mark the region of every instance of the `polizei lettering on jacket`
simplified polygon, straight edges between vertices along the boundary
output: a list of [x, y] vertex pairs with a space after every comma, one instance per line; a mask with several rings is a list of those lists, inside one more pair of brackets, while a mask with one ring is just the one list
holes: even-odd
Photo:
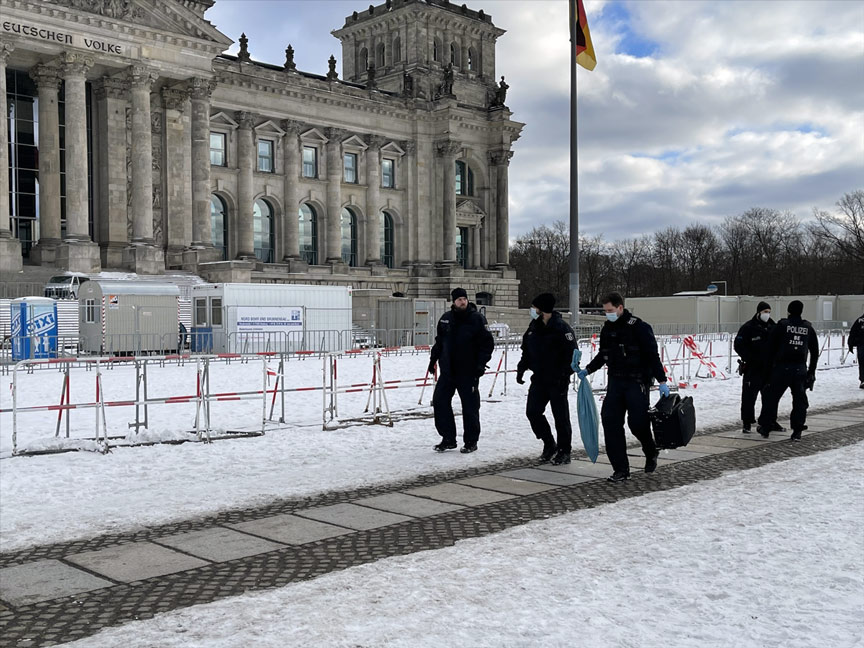
[[792, 334], [807, 335], [809, 332], [809, 328], [805, 326], [799, 326], [787, 325], [786, 329], [788, 333]]

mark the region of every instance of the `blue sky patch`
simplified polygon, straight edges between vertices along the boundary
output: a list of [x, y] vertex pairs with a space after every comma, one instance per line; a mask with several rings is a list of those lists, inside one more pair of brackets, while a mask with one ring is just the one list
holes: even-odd
[[629, 12], [624, 2], [611, 2], [603, 7], [600, 21], [611, 24], [622, 37], [615, 52], [639, 58], [651, 57], [660, 49], [658, 43], [644, 37], [638, 30], [638, 25], [633, 24], [634, 19]]

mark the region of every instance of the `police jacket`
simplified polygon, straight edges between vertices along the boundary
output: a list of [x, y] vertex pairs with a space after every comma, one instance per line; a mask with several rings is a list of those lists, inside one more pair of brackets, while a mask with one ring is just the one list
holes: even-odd
[[763, 322], [757, 313], [754, 317], [742, 325], [737, 334], [734, 341], [734, 349], [744, 363], [746, 363], [745, 372], [762, 371], [764, 363], [764, 357], [770, 331], [775, 326], [775, 322], [769, 318], [768, 322]]
[[654, 378], [659, 382], [666, 382], [666, 375], [660, 360], [656, 339], [651, 326], [625, 309], [622, 314], [615, 322], [607, 321], [602, 327], [600, 335], [600, 346], [597, 356], [585, 367], [589, 374], [595, 372], [605, 364], [610, 377], [633, 379], [650, 384]]
[[553, 311], [548, 322], [544, 324], [542, 316], [532, 320], [523, 336], [521, 348], [522, 355], [517, 367], [517, 372], [521, 374], [528, 370], [533, 372], [535, 379], [550, 383], [568, 379], [573, 372], [570, 365], [576, 342], [575, 336], [571, 328], [564, 320], [558, 311]]
[[850, 351], [855, 347], [864, 347], [864, 314], [852, 324], [848, 338], [848, 344]]
[[487, 365], [494, 349], [494, 339], [491, 333], [487, 330], [485, 317], [477, 311], [475, 304], [469, 302], [466, 311], [460, 311], [452, 307], [438, 321], [434, 345], [431, 350], [431, 361], [438, 362], [441, 373], [456, 377], [480, 376], [480, 369]]
[[809, 356], [808, 372], [814, 373], [816, 369], [819, 355], [819, 347], [815, 329], [809, 321], [797, 316], [791, 315], [787, 318], [781, 319], [771, 331], [766, 352], [766, 375], [775, 365], [800, 365], [808, 363], [808, 352]]

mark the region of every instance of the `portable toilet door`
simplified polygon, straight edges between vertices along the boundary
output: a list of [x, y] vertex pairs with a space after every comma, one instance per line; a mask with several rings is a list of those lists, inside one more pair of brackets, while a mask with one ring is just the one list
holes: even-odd
[[18, 361], [30, 359], [43, 359], [56, 358], [58, 345], [57, 304], [54, 299], [42, 297], [27, 297], [14, 300], [10, 303], [11, 319], [12, 359]]

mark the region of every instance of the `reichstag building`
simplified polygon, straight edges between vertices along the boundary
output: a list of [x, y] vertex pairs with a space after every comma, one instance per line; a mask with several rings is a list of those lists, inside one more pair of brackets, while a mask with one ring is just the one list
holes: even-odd
[[491, 16], [445, 0], [393, 0], [356, 10], [333, 35], [341, 41], [341, 63], [331, 56], [326, 76], [299, 71], [288, 43], [284, 62], [262, 63], [251, 56], [254, 45], [241, 36], [237, 56], [223, 54], [234, 42], [207, 20], [206, 13], [216, 0], [0, 0], [0, 157], [0, 215], [0, 269], [6, 274], [39, 265], [89, 274], [111, 269], [147, 274], [186, 269], [212, 281], [349, 284], [357, 288], [421, 297], [443, 297], [460, 284], [483, 303], [515, 307], [518, 282], [508, 264], [508, 166], [523, 124], [513, 121], [506, 105], [507, 83], [496, 74], [495, 47], [504, 30], [494, 26]]

